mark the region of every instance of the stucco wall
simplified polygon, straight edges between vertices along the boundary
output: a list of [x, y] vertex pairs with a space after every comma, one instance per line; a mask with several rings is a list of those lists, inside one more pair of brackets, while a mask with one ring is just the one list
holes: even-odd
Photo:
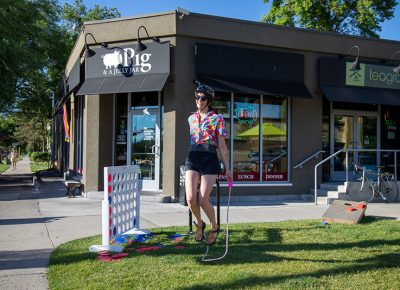
[[112, 147], [113, 103], [113, 95], [90, 95], [85, 98], [84, 131], [84, 148], [85, 148], [83, 156], [84, 180], [83, 179], [84, 187], [86, 192], [93, 191], [98, 191], [103, 189], [103, 167], [112, 165]]
[[179, 189], [179, 167], [184, 164], [189, 146], [189, 126], [187, 121], [189, 114], [195, 110], [194, 101], [194, 82], [195, 78], [194, 71], [194, 47], [192, 42], [182, 38], [176, 40], [176, 46], [172, 48], [171, 71], [172, 83], [165, 88], [165, 96], [164, 100], [165, 104], [164, 125], [164, 150], [163, 193], [172, 196], [177, 200]]

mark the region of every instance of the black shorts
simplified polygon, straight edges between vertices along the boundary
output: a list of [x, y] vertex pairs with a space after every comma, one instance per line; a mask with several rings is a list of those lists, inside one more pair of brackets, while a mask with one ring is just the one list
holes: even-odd
[[211, 152], [195, 151], [190, 151], [185, 162], [186, 170], [193, 170], [198, 172], [202, 175], [215, 175], [219, 174], [220, 170], [220, 166], [218, 158], [216, 153]]

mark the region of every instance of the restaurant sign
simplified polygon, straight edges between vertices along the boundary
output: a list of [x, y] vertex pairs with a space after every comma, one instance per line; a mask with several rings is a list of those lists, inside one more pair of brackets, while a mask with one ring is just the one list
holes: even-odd
[[379, 88], [392, 89], [400, 89], [400, 74], [396, 74], [393, 70], [393, 66], [387, 66], [368, 64], [360, 64], [360, 70], [352, 70], [352, 62], [346, 62], [346, 85], [352, 86], [367, 87]]
[[169, 73], [170, 67], [170, 47], [169, 43], [159, 44], [161, 43], [146, 43], [146, 49], [139, 52], [135, 50], [135, 44], [127, 45], [117, 45], [106, 47], [91, 48], [95, 53], [92, 57], [86, 58], [86, 78], [98, 78], [124, 76], [128, 77], [133, 75], [150, 74]]
[[[238, 172], [234, 171], [233, 174], [233, 180], [236, 181], [259, 181], [259, 172], [254, 171], [244, 172]], [[263, 174], [263, 181], [287, 181], [287, 172], [278, 172], [274, 173], [267, 173]], [[226, 175], [224, 174], [219, 174], [217, 178], [220, 181], [226, 181], [227, 179]]]

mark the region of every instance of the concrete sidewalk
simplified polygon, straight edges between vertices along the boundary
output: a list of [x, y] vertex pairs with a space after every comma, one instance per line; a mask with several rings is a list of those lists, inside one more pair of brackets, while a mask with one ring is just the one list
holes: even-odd
[[[0, 176], [0, 289], [48, 289], [46, 274], [50, 255], [53, 249], [63, 243], [79, 238], [101, 234], [101, 201], [82, 197], [72, 198], [65, 198], [66, 191], [62, 178], [44, 178], [38, 192], [33, 191], [28, 159], [24, 159], [17, 164], [17, 171], [9, 170]], [[270, 222], [288, 220], [313, 219], [319, 219], [329, 206], [303, 202], [281, 201], [258, 206], [240, 205], [230, 206], [230, 223]], [[148, 229], [159, 227], [188, 225], [188, 209], [180, 204], [172, 203], [158, 203], [148, 202], [141, 200], [141, 228]], [[400, 204], [385, 204], [369, 204], [366, 214], [391, 218], [400, 219]], [[226, 214], [226, 209], [224, 205], [221, 209], [221, 222], [225, 224]]]

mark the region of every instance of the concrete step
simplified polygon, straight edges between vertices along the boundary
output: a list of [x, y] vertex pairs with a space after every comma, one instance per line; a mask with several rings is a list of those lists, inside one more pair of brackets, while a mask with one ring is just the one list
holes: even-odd
[[320, 185], [320, 189], [323, 189], [335, 191], [339, 191], [343, 192], [345, 191], [345, 187], [344, 183], [338, 183], [334, 182], [336, 183], [323, 183]]
[[[338, 199], [346, 193], [346, 187], [344, 183], [342, 182], [326, 182], [328, 183], [323, 183], [321, 184], [319, 189], [317, 189], [317, 200], [318, 204], [327, 204], [327, 205], [331, 204], [334, 200]], [[314, 197], [315, 190], [314, 189], [310, 189], [310, 195]]]
[[[317, 196], [317, 203], [323, 205], [328, 205], [332, 203], [334, 203], [332, 202], [338, 198], [336, 198], [326, 196]], [[301, 196], [302, 200], [310, 202], [313, 202], [314, 200], [314, 194], [304, 194], [302, 195]]]
[[317, 199], [317, 203], [323, 205], [321, 204], [325, 205], [329, 205], [333, 203], [333, 201], [337, 199], [337, 198], [328, 197], [324, 197], [318, 196]]
[[[341, 193], [345, 193], [346, 192], [334, 190], [318, 189], [317, 196], [325, 197], [338, 198]], [[310, 192], [310, 194], [314, 196], [314, 189], [311, 189]]]

